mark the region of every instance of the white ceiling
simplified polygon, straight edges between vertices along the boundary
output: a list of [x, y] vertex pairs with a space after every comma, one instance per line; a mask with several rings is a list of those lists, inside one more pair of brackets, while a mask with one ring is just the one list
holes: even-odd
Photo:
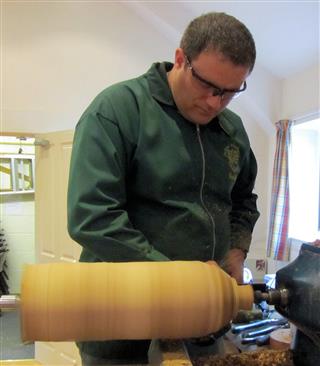
[[260, 0], [248, 1], [150, 1], [126, 2], [126, 6], [130, 7], [146, 21], [172, 40], [174, 38], [178, 42], [184, 29], [191, 19], [203, 13], [211, 11], [220, 11], [233, 15], [245, 23], [252, 33], [256, 42], [257, 52], [257, 62], [266, 68], [276, 76], [280, 78], [287, 78], [319, 62], [319, 0], [315, 1], [280, 1], [274, 0], [264, 1]]
[[[139, 18], [142, 25], [145, 29], [152, 28], [151, 34], [157, 33], [168, 40], [168, 49], [173, 44], [178, 46], [182, 33], [190, 21], [195, 17], [210, 11], [221, 11], [232, 15], [244, 22], [252, 33], [256, 42], [257, 52], [257, 62], [263, 66], [275, 76], [281, 78], [287, 78], [314, 65], [319, 62], [320, 40], [320, 0], [267, 0], [212, 1], [146, 0], [39, 0], [17, 1], [4, 1], [3, 21], [4, 25], [4, 35], [11, 33], [10, 24], [14, 22], [21, 25], [17, 36], [23, 38], [25, 32], [33, 37], [41, 32], [37, 25], [42, 24], [43, 31], [50, 29], [56, 31], [73, 28], [77, 21], [81, 25], [83, 30], [88, 29], [92, 26], [96, 28], [99, 35], [108, 39], [111, 35], [106, 31], [111, 23], [115, 34], [123, 45], [135, 34], [139, 35], [139, 30], [134, 29], [135, 19]], [[132, 15], [129, 20], [127, 13]], [[20, 13], [23, 8], [25, 13]]]
[[[319, 63], [319, 1], [262, 1], [258, 0], [228, 1], [160, 1], [59, 0], [1, 0], [1, 84], [3, 96], [1, 106], [2, 128], [7, 131], [52, 131], [73, 128], [81, 113], [96, 94], [108, 85], [121, 80], [125, 80], [145, 72], [152, 62], [165, 60], [172, 61], [183, 31], [193, 18], [209, 11], [223, 11], [235, 16], [244, 22], [252, 32], [256, 42], [258, 64], [253, 75], [259, 81], [251, 84], [251, 90], [255, 90], [256, 113], [261, 121], [275, 120], [280, 95], [273, 93], [271, 107], [268, 98], [264, 98], [274, 83], [281, 83], [281, 79], [300, 80], [296, 73], [315, 69]], [[253, 84], [258, 85], [262, 74], [263, 91], [253, 89]], [[272, 116], [265, 119], [266, 109]], [[255, 104], [250, 100], [251, 113]], [[319, 80], [314, 80], [314, 86], [319, 84]]]

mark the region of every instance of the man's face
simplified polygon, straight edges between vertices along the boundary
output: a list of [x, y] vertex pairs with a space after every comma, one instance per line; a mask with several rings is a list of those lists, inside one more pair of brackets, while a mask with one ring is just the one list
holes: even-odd
[[224, 98], [219, 95], [213, 96], [214, 88], [210, 87], [210, 84], [222, 89], [231, 90], [240, 90], [246, 78], [249, 74], [249, 68], [246, 66], [235, 65], [221, 54], [213, 51], [206, 51], [201, 53], [194, 59], [189, 61], [181, 48], [176, 50], [174, 69], [172, 69], [172, 81], [170, 85], [176, 105], [183, 116], [190, 121], [197, 124], [204, 125], [208, 123], [224, 109], [232, 99], [232, 93], [225, 93]]

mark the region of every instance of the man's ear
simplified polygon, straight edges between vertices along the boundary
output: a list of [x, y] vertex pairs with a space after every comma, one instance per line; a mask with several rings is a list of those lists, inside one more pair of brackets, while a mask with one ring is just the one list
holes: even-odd
[[177, 48], [175, 52], [175, 67], [179, 69], [180, 68], [184, 67], [185, 63], [185, 55], [183, 50], [181, 49], [183, 48]]

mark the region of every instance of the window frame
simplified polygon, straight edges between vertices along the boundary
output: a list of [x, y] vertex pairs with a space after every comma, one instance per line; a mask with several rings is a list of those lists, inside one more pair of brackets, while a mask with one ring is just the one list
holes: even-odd
[[[297, 199], [297, 186], [295, 185], [295, 189], [291, 189], [293, 185], [290, 181], [295, 174], [292, 173], [294, 164], [292, 162], [292, 157], [294, 156], [293, 149], [293, 129], [298, 127], [299, 129], [304, 130], [303, 126], [306, 126], [305, 130], [315, 130], [317, 135], [315, 144], [316, 158], [315, 156], [316, 162], [312, 166], [319, 170], [317, 172], [319, 183], [315, 182], [313, 188], [318, 186], [314, 192], [316, 192], [316, 202], [318, 202], [318, 208], [313, 207], [312, 212], [318, 215], [317, 217], [312, 225], [312, 233], [309, 235], [318, 235], [315, 239], [320, 238], [320, 113], [316, 113], [302, 118], [293, 120], [291, 131], [291, 139], [289, 153], [289, 189], [290, 199], [288, 237], [291, 239], [302, 241], [309, 241], [309, 239], [307, 231], [303, 232], [303, 230], [297, 229], [297, 218], [307, 215], [304, 211], [297, 213], [297, 205], [292, 205], [293, 193]], [[303, 189], [301, 185], [299, 191]], [[289, 222], [291, 218], [293, 222]], [[306, 202], [311, 202], [310, 199]], [[292, 210], [294, 207], [295, 213]], [[308, 128], [307, 124], [311, 126]], [[297, 167], [296, 172], [299, 170]]]

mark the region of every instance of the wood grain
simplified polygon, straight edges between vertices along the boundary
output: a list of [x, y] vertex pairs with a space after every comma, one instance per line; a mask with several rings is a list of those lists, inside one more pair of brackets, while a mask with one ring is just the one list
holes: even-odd
[[240, 309], [251, 309], [253, 302], [253, 291], [251, 286], [238, 286], [236, 282], [216, 265], [210, 265], [202, 262], [178, 261], [174, 262], [91, 263], [58, 263], [30, 265], [25, 268], [22, 283], [21, 301], [22, 333], [23, 340], [54, 341], [124, 339], [158, 339], [165, 338], [174, 339], [200, 337], [217, 331], [230, 322]]

